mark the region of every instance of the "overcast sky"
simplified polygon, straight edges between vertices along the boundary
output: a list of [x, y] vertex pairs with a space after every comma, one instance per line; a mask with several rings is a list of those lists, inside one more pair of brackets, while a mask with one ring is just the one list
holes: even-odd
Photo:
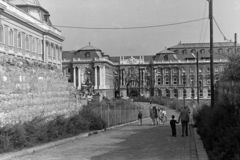
[[[208, 17], [209, 6], [207, 0], [50, 0], [39, 0], [41, 6], [50, 12], [50, 17], [53, 25], [60, 25], [80, 27], [127, 27], [148, 26], [175, 23]], [[205, 20], [191, 23], [172, 26], [155, 28], [130, 30], [92, 30], [59, 28], [65, 38], [63, 45], [63, 50], [76, 50], [88, 45], [89, 41], [94, 46], [100, 49], [106, 54], [111, 56], [128, 55], [153, 55], [165, 49], [165, 47], [170, 47], [176, 45], [181, 41], [183, 43], [190, 43], [209, 42], [209, 23], [207, 24], [208, 19]], [[240, 38], [240, 0], [213, 0], [214, 8], [213, 7], [214, 16], [218, 23], [222, 31], [227, 38], [234, 40], [234, 33], [238, 33]], [[214, 42], [224, 42], [223, 36], [220, 33], [215, 24], [214, 25]], [[206, 6], [205, 17], [204, 15], [205, 5]]]

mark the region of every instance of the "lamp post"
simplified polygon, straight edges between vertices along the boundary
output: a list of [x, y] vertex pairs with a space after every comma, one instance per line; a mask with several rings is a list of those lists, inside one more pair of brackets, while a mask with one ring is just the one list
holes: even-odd
[[183, 108], [185, 105], [185, 88], [186, 79], [185, 75], [186, 77], [185, 72], [184, 70], [182, 74], [183, 78]]

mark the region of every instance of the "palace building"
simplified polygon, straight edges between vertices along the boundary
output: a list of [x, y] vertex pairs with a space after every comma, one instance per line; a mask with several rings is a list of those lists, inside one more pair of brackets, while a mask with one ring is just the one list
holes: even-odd
[[49, 63], [56, 66], [60, 69], [62, 69], [62, 42], [64, 39], [61, 34], [61, 31], [56, 28], [51, 24], [49, 12], [40, 6], [39, 0], [1, 0], [0, 3], [0, 53], [24, 58], [40, 62]]
[[[211, 95], [210, 84], [210, 43], [179, 43], [179, 44], [168, 48], [154, 55], [126, 56], [112, 56], [106, 55], [99, 49], [90, 44], [76, 51], [63, 51], [63, 69], [64, 75], [68, 77], [69, 82], [72, 82], [76, 88], [84, 94], [88, 94], [97, 93], [108, 98], [118, 96], [136, 96], [140, 95], [145, 96], [163, 96], [180, 99], [197, 99], [197, 83], [199, 84], [199, 95], [200, 99], [210, 99]], [[218, 82], [220, 74], [223, 70], [226, 63], [228, 62], [227, 55], [235, 53], [235, 51], [240, 54], [240, 45], [235, 46], [233, 42], [220, 42], [218, 43], [214, 43], [214, 82]], [[197, 82], [197, 54], [198, 52], [199, 77]]]

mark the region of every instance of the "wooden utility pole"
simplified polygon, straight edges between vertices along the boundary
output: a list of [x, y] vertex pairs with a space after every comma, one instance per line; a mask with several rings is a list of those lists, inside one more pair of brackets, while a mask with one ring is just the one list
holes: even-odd
[[213, 66], [214, 68], [213, 63], [213, 0], [209, 0], [209, 11], [210, 27], [210, 67], [211, 83], [211, 106], [213, 109], [214, 105], [214, 74], [213, 70], [214, 72]]
[[197, 67], [197, 102], [199, 105], [199, 59], [198, 61], [199, 55], [197, 51], [197, 55], [196, 59], [198, 59], [196, 61], [197, 65], [196, 63]]
[[237, 54], [237, 33], [235, 33], [235, 39], [234, 46], [235, 54]]

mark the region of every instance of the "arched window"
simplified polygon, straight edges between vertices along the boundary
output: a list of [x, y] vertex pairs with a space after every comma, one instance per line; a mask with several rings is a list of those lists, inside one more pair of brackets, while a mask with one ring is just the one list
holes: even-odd
[[187, 50], [182, 50], [182, 54], [185, 55], [183, 54], [187, 54]]
[[10, 29], [9, 34], [9, 46], [13, 46], [13, 31], [14, 30]]
[[196, 51], [197, 50], [193, 49], [192, 48], [191, 53], [195, 53]]
[[26, 43], [26, 50], [29, 50], [29, 36], [26, 36], [26, 41], [25, 39]]
[[205, 50], [203, 49], [201, 49], [200, 52], [201, 54], [205, 54]]
[[3, 43], [4, 34], [3, 29], [3, 28], [0, 24], [0, 42]]
[[21, 43], [21, 33], [18, 33], [18, 37], [17, 40], [18, 44], [18, 48], [21, 48], [22, 44]]
[[218, 51], [218, 53], [223, 53], [223, 49], [221, 48], [219, 48]]
[[161, 77], [158, 77], [157, 80], [157, 84], [160, 85], [161, 85]]
[[164, 58], [165, 61], [169, 60], [168, 59], [168, 55], [165, 55]]

